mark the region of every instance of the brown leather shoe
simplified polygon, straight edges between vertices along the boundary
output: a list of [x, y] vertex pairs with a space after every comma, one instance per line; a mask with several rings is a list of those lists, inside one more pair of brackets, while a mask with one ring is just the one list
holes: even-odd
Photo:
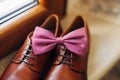
[[[30, 33], [27, 38], [25, 42], [20, 50], [12, 61], [7, 68], [1, 77], [0, 80], [41, 80], [43, 73], [48, 63], [49, 59], [49, 57], [52, 56], [50, 55], [54, 53], [53, 50], [48, 52], [44, 54], [38, 55], [37, 56], [35, 55], [34, 54], [32, 50], [32, 45], [31, 41], [32, 33]], [[59, 23], [59, 19], [57, 15], [53, 14], [49, 16], [46, 20], [41, 26], [42, 27], [54, 33], [56, 35], [54, 36], [59, 36], [61, 32], [60, 24]]]
[[54, 60], [52, 65], [45, 79], [43, 80], [87, 80], [87, 62], [89, 50], [89, 46], [88, 42], [89, 44], [88, 40], [89, 42], [88, 38], [89, 40], [88, 30], [85, 18], [82, 16], [77, 16], [70, 26], [61, 34], [61, 37], [67, 34], [72, 31], [77, 29], [84, 28], [87, 39], [86, 38], [87, 42], [87, 43], [85, 51], [84, 56], [78, 55], [72, 52], [67, 49], [66, 48], [66, 47], [62, 45], [58, 45], [56, 51], [55, 60]]

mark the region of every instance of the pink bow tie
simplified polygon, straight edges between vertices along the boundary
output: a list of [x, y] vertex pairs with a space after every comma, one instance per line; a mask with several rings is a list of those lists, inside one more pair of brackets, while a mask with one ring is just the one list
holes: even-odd
[[74, 52], [76, 54], [81, 55], [85, 55], [87, 46], [88, 41], [87, 43], [87, 35], [84, 27], [82, 28], [77, 29], [73, 31], [62, 37], [55, 37], [55, 35], [51, 32], [45, 29], [40, 27], [36, 27], [32, 37], [32, 46], [34, 54], [42, 54], [47, 52], [53, 49], [56, 45], [56, 44], [60, 44], [65, 46], [66, 48], [72, 52]]

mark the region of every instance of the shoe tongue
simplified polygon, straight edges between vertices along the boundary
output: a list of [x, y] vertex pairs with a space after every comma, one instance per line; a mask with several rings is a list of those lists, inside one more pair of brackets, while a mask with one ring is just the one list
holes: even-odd
[[70, 59], [68, 59], [72, 56], [69, 55], [71, 55], [70, 51], [69, 54], [67, 51], [64, 55], [64, 56], [68, 56], [63, 58], [64, 61], [68, 61], [69, 63]]
[[[60, 61], [63, 60], [67, 62], [71, 61], [69, 60], [71, 59], [63, 57], [66, 56], [70, 57], [70, 54], [68, 53], [66, 53], [66, 48], [62, 45], [58, 45], [57, 48], [56, 52], [59, 53], [55, 56], [58, 56], [54, 59], [59, 61], [56, 61], [55, 60], [54, 64], [60, 64], [61, 62]], [[67, 50], [67, 52], [68, 52], [68, 51]]]

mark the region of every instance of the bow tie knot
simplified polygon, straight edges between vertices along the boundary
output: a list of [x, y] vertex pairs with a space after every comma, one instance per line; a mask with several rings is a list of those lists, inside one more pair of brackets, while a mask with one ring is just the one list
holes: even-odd
[[64, 42], [64, 41], [63, 37], [57, 37], [56, 39], [56, 43], [59, 44], [63, 44]]

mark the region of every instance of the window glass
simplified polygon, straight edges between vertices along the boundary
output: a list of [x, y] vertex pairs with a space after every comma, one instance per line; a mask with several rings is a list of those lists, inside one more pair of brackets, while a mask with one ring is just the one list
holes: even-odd
[[25, 11], [29, 9], [37, 4], [37, 0], [0, 0], [0, 24], [12, 18]]

